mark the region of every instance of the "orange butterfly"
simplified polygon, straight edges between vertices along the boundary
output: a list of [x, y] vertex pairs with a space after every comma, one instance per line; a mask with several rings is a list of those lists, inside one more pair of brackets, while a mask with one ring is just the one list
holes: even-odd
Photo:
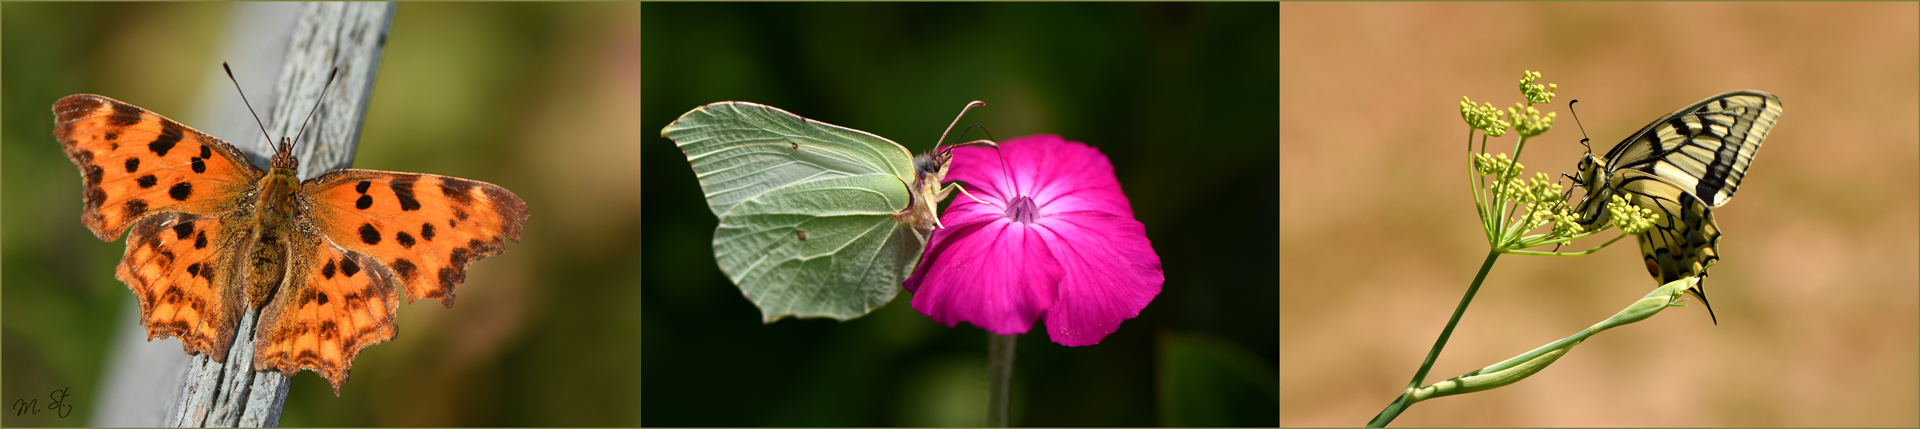
[[508, 190], [489, 183], [437, 175], [342, 169], [299, 182], [290, 143], [281, 141], [267, 171], [252, 165], [239, 150], [223, 141], [146, 110], [102, 96], [82, 94], [62, 98], [52, 107], [56, 117], [55, 135], [83, 177], [83, 223], [105, 242], [133, 226], [116, 276], [136, 293], [149, 339], [179, 337], [189, 355], [197, 352], [223, 363], [245, 310], [259, 310], [253, 370], [275, 369], [289, 376], [305, 368], [330, 380], [337, 395], [359, 350], [396, 336], [397, 287], [409, 298], [435, 298], [451, 308], [454, 286], [464, 281], [467, 264], [504, 251], [503, 237], [517, 241], [527, 210], [524, 202]]

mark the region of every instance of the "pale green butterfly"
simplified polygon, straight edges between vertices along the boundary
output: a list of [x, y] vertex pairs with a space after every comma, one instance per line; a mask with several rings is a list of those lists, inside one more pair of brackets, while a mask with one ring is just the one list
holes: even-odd
[[[968, 145], [995, 146], [989, 139], [944, 146], [916, 157], [901, 145], [869, 133], [807, 119], [774, 107], [745, 102], [730, 101], [707, 104], [686, 113], [662, 130], [662, 136], [674, 140], [695, 170], [711, 209], [720, 221], [714, 236], [713, 252], [722, 270], [761, 311], [766, 323], [787, 316], [853, 319], [889, 302], [914, 270], [933, 229], [939, 225], [937, 207], [958, 186], [939, 186], [948, 170], [952, 147]], [[962, 114], [985, 103], [974, 101], [963, 108]]]

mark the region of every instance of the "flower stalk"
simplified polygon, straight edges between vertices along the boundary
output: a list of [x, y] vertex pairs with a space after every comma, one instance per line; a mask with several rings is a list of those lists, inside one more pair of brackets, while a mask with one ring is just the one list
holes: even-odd
[[[1585, 231], [1579, 216], [1566, 202], [1565, 188], [1541, 172], [1523, 181], [1519, 157], [1529, 139], [1551, 130], [1556, 113], [1541, 114], [1532, 104], [1550, 102], [1558, 85], [1534, 83], [1541, 74], [1527, 70], [1518, 86], [1527, 101], [1501, 111], [1489, 103], [1477, 104], [1465, 96], [1460, 103], [1461, 118], [1468, 125], [1469, 177], [1476, 210], [1491, 250], [1428, 355], [1402, 394], [1368, 423], [1369, 427], [1383, 427], [1413, 403], [1437, 397], [1487, 390], [1517, 382], [1545, 368], [1588, 337], [1609, 328], [1643, 320], [1669, 305], [1677, 305], [1676, 295], [1697, 281], [1678, 281], [1663, 286], [1615, 316], [1567, 338], [1494, 365], [1429, 386], [1423, 386], [1425, 378], [1500, 254], [1571, 256], [1591, 254], [1627, 236], [1644, 232], [1658, 217], [1649, 210], [1637, 207], [1616, 196], [1607, 204], [1613, 220], [1597, 231]], [[1547, 245], [1559, 246], [1603, 231], [1608, 227], [1617, 227], [1621, 234], [1591, 249], [1579, 252], [1531, 251], [1523, 249]], [[1518, 134], [1512, 155], [1485, 153], [1487, 139], [1505, 135], [1509, 130]], [[1473, 149], [1473, 133], [1481, 133], [1479, 151]], [[1546, 226], [1547, 232], [1529, 234]]]
[[1010, 395], [1011, 377], [1018, 335], [990, 335], [990, 359], [988, 369], [988, 394], [987, 427], [1009, 427], [1010, 415]]

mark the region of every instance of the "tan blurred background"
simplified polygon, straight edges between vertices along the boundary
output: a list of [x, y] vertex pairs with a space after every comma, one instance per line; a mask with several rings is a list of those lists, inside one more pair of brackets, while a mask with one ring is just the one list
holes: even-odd
[[[1456, 108], [1461, 96], [1503, 107], [1521, 100], [1516, 83], [1524, 69], [1544, 72], [1540, 82], [1560, 85], [1549, 112], [1560, 112], [1554, 130], [1531, 141], [1522, 158], [1528, 174], [1570, 172], [1584, 149], [1566, 102], [1574, 98], [1597, 153], [1659, 116], [1725, 90], [1748, 88], [1777, 93], [1787, 107], [1733, 201], [1717, 210], [1723, 258], [1707, 284], [1719, 326], [1696, 304], [1596, 336], [1538, 375], [1501, 389], [1417, 403], [1392, 423], [1397, 426], [1911, 426], [1920, 425], [1916, 283], [1920, 283], [1917, 137], [1920, 16], [1914, 3], [1720, 3], [1388, 4], [1290, 3], [1281, 5], [1280, 426], [1360, 426], [1395, 398], [1414, 373], [1486, 255], [1464, 172], [1466, 131]], [[1497, 362], [1576, 332], [1614, 313], [1656, 286], [1642, 269], [1632, 237], [1594, 255], [1574, 258], [1502, 256], [1429, 375], [1429, 384]], [[1489, 152], [1512, 152], [1512, 134], [1489, 142]], [[1606, 240], [1589, 238], [1568, 250], [1583, 250]]]

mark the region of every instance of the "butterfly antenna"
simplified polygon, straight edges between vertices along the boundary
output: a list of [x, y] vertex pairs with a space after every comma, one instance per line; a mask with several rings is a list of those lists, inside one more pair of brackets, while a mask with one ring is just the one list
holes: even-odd
[[1577, 111], [1574, 110], [1573, 105], [1579, 100], [1575, 99], [1569, 102], [1569, 111], [1572, 113], [1576, 120], [1576, 125], [1582, 130], [1583, 138], [1580, 142], [1583, 146], [1587, 148], [1587, 151], [1590, 155], [1592, 152], [1591, 147], [1588, 143], [1589, 139], [1586, 134], [1583, 126], [1580, 122], [1577, 116]]
[[231, 82], [234, 84], [248, 110], [255, 117], [256, 122], [263, 134], [269, 141], [269, 146], [273, 145], [271, 136], [264, 127], [264, 125], [244, 95], [244, 91], [241, 89], [232, 73], [229, 64], [223, 61], [222, 65], [229, 77]]
[[295, 141], [297, 144], [297, 138], [304, 135], [305, 127], [310, 123], [311, 119], [325, 99], [325, 95], [330, 88], [332, 82], [337, 75], [339, 67], [335, 66], [330, 73], [317, 100], [314, 108], [310, 110], [309, 116], [304, 120], [300, 128], [299, 132], [295, 134]]
[[964, 140], [966, 135], [972, 130], [978, 128], [989, 137], [984, 140], [976, 140], [958, 144], [942, 146], [937, 146], [941, 152], [949, 153], [956, 147], [972, 145], [989, 146], [997, 146], [993, 137], [991, 136], [990, 131], [986, 130], [984, 126], [978, 124], [974, 124], [962, 132], [964, 133], [958, 138]]
[[980, 107], [984, 106], [984, 102], [980, 101], [974, 101], [967, 104], [962, 111], [942, 134], [940, 138], [936, 143], [935, 149], [940, 149], [940, 144], [945, 141], [945, 138], [954, 126], [955, 126], [968, 110], [975, 107]]

